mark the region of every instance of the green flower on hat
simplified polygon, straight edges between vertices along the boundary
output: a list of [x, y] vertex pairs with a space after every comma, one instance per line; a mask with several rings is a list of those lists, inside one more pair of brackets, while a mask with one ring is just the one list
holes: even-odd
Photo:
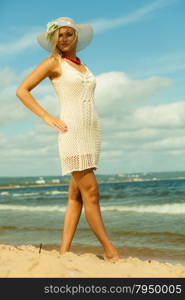
[[47, 25], [47, 32], [53, 31], [54, 30], [58, 28], [58, 24], [57, 24], [53, 22], [49, 22]]
[[47, 39], [49, 39], [50, 41], [53, 31], [58, 28], [58, 24], [54, 22], [49, 22], [47, 25]]

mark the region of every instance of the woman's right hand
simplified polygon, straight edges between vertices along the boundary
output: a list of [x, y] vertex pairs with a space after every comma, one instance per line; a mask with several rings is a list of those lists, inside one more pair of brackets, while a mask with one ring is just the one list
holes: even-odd
[[66, 132], [68, 129], [66, 124], [61, 119], [48, 114], [42, 117], [42, 119], [50, 126], [54, 128], [59, 132]]

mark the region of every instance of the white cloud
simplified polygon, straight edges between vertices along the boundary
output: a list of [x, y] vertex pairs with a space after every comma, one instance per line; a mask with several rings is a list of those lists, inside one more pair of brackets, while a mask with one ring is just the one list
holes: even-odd
[[184, 128], [185, 126], [185, 102], [178, 102], [174, 103], [168, 104], [163, 104], [153, 107], [149, 106], [147, 107], [143, 107], [136, 110], [133, 115], [133, 120], [137, 123], [135, 124], [140, 125], [144, 127], [147, 126], [155, 128], [170, 128], [168, 129], [175, 128]]
[[127, 25], [128, 24], [137, 22], [141, 20], [152, 12], [156, 10], [176, 3], [180, 1], [178, 0], [157, 0], [152, 3], [140, 8], [126, 16], [118, 18], [112, 19], [104, 19], [102, 18], [94, 21], [92, 24], [96, 33], [100, 33], [108, 30], [115, 27], [122, 27]]
[[6, 86], [10, 84], [14, 81], [15, 81], [16, 77], [16, 73], [9, 67], [4, 67], [6, 68], [1, 69], [0, 74], [0, 86]]
[[134, 108], [144, 104], [146, 105], [151, 97], [156, 95], [161, 89], [168, 88], [173, 81], [167, 78], [157, 77], [153, 77], [141, 80], [134, 80], [130, 78], [123, 72], [109, 72], [107, 73], [103, 73], [97, 76], [96, 97], [97, 107], [103, 117], [106, 117], [107, 115], [111, 115], [117, 119], [122, 120], [126, 118], [128, 114], [132, 112]]
[[14, 55], [21, 52], [22, 51], [26, 49], [34, 46], [35, 44], [36, 46], [36, 38], [35, 40], [36, 33], [29, 32], [27, 33], [18, 39], [11, 42], [5, 43], [1, 43], [0, 46], [0, 56], [7, 55]]
[[165, 53], [167, 54], [161, 56], [155, 57], [152, 56], [143, 58], [144, 59], [137, 58], [137, 61], [134, 62], [134, 68], [136, 68], [140, 70], [133, 73], [132, 74], [133, 76], [140, 77], [145, 76], [143, 77], [148, 77], [153, 75], [154, 74], [158, 74], [156, 75], [163, 74], [168, 74], [176, 72], [176, 71], [185, 70], [185, 62], [184, 64], [185, 59], [185, 55], [184, 51], [182, 52], [178, 51], [180, 52]]

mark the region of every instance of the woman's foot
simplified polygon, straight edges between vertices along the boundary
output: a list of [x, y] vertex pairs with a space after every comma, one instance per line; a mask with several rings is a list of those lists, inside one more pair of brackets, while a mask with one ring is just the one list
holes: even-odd
[[60, 251], [60, 255], [64, 255], [65, 253], [69, 252], [69, 249], [65, 249], [61, 247], [59, 253]]
[[60, 255], [64, 255], [67, 251], [60, 251]]
[[103, 256], [105, 261], [115, 262], [119, 260], [120, 259], [119, 254], [116, 248], [112, 247], [111, 249], [105, 250], [104, 254]]

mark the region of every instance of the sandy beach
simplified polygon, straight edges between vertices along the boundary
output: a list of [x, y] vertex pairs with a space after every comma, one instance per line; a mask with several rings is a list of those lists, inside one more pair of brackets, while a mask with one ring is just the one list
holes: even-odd
[[96, 278], [100, 277], [125, 278], [174, 278], [172, 277], [181, 278], [185, 278], [185, 266], [180, 264], [163, 263], [156, 260], [142, 260], [132, 257], [122, 258], [118, 261], [113, 263], [111, 262], [104, 261], [102, 255], [96, 255], [90, 252], [79, 255], [72, 252], [69, 252], [62, 256], [55, 250], [49, 250], [41, 249], [39, 254], [39, 248], [31, 245], [21, 245], [17, 246], [5, 245], [1, 244], [0, 247], [0, 278], [14, 278], [18, 277], [29, 278], [33, 277], [38, 278], [42, 277], [47, 278], [51, 278], [55, 277], [60, 278]]

